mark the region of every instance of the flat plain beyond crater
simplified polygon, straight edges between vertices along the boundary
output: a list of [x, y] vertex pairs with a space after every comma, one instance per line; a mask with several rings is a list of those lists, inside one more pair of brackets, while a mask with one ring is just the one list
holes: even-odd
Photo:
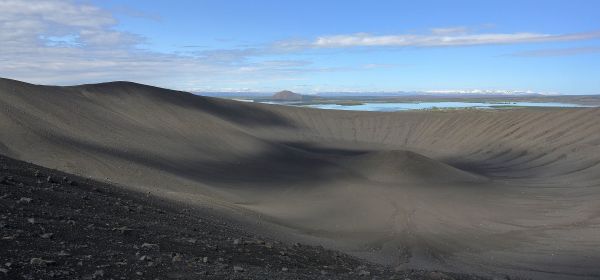
[[600, 279], [600, 108], [527, 108], [503, 110], [476, 110], [381, 112], [337, 111], [232, 101], [126, 82], [117, 82], [66, 87], [34, 85], [0, 78], [0, 154], [30, 163], [116, 185], [131, 192], [163, 199], [182, 206], [209, 208], [225, 219], [242, 225], [245, 229], [277, 240], [322, 246], [396, 269], [420, 269], [537, 279]]

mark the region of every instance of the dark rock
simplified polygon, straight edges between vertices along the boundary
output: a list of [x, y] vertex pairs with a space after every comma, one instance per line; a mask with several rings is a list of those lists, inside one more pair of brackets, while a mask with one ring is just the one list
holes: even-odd
[[144, 243], [140, 246], [142, 249], [153, 250], [159, 250], [159, 246], [158, 244]]
[[48, 239], [52, 238], [54, 234], [52, 233], [44, 233], [39, 236], [44, 239]]
[[370, 276], [371, 273], [368, 271], [364, 270], [360, 270], [358, 273], [359, 276]]
[[19, 201], [17, 202], [20, 203], [30, 203], [32, 200], [32, 198], [26, 197], [21, 197]]
[[71, 254], [63, 250], [61, 251], [56, 255], [61, 256], [70, 256]]
[[172, 257], [172, 262], [179, 262], [183, 261], [183, 256], [181, 254], [177, 253], [175, 253]]
[[148, 261], [152, 260], [152, 257], [147, 255], [144, 255], [140, 257], [139, 260], [142, 261]]
[[[129, 234], [134, 230], [129, 228], [126, 226], [122, 226], [124, 227], [114, 228], [111, 230], [116, 231], [117, 231], [122, 234], [127, 235]], [[89, 224], [92, 225], [93, 228], [93, 224]]]
[[100, 278], [104, 276], [104, 271], [102, 270], [97, 270], [93, 273], [92, 277], [93, 279]]
[[429, 279], [434, 280], [453, 280], [454, 278], [441, 272], [433, 271], [433, 272], [428, 273]]
[[30, 260], [30, 264], [36, 266], [48, 266], [55, 265], [56, 263], [55, 261], [51, 260], [45, 260], [41, 258], [33, 258]]

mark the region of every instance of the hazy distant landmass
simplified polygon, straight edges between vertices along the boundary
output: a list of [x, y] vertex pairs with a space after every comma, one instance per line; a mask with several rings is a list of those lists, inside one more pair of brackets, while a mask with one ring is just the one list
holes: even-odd
[[441, 98], [458, 97], [486, 98], [497, 97], [524, 97], [547, 96], [558, 96], [533, 92], [507, 91], [483, 91], [479, 90], [467, 91], [398, 91], [394, 92], [368, 91], [344, 92], [343, 91], [321, 92], [304, 94], [286, 90], [274, 93], [270, 92], [195, 92], [199, 95], [227, 98], [239, 97], [256, 98], [287, 99], [291, 98], [281, 98], [284, 96], [294, 96], [292, 99], [300, 100], [299, 96], [314, 98], [330, 98], [334, 97], [355, 98], [379, 98], [402, 97], [436, 97]]
[[292, 98], [274, 98], [278, 93], [262, 92], [201, 92], [195, 93], [199, 95], [231, 99], [242, 99], [259, 102], [295, 102], [300, 105], [325, 104], [342, 104], [346, 105], [357, 104], [361, 104], [367, 102], [387, 102], [391, 103], [404, 102], [489, 102], [493, 103], [500, 102], [550, 102], [569, 103], [590, 106], [600, 106], [600, 95], [551, 95], [528, 92], [506, 92], [498, 93], [490, 92], [486, 93], [476, 92], [458, 92], [454, 91], [445, 93], [433, 92], [324, 92], [313, 94], [298, 94], [303, 98], [299, 98], [296, 95]]
[[394, 97], [417, 96], [453, 97], [478, 97], [519, 96], [541, 96], [548, 95], [527, 91], [489, 91], [481, 90], [459, 91], [396, 91], [392, 92], [376, 91], [357, 91], [347, 92], [341, 91], [321, 92], [304, 94], [286, 90], [274, 93], [270, 92], [207, 92], [209, 91], [196, 92], [196, 94], [207, 96], [220, 97], [249, 97], [264, 98], [273, 97], [274, 100], [276, 94], [288, 95], [291, 93], [303, 96], [316, 97]]

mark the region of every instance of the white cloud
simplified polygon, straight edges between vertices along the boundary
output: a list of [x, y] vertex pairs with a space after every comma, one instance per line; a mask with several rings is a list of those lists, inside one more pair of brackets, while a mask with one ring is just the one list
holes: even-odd
[[362, 65], [362, 68], [367, 69], [376, 69], [389, 68], [393, 68], [401, 65], [397, 64], [389, 63], [368, 63], [370, 64], [366, 64]]
[[[410, 34], [379, 36], [364, 33], [345, 35], [323, 36], [311, 41], [296, 39], [258, 46], [224, 50], [196, 50], [177, 53], [164, 53], [142, 49], [147, 40], [141, 36], [120, 30], [117, 19], [109, 11], [85, 2], [66, 0], [0, 0], [0, 77], [4, 77], [45, 84], [71, 84], [117, 80], [128, 80], [179, 89], [206, 87], [244, 87], [248, 85], [260, 87], [279, 81], [301, 80], [304, 74], [349, 71], [369, 71], [373, 69], [396, 67], [392, 64], [337, 65], [316, 66], [306, 59], [311, 56], [293, 56], [297, 59], [281, 59], [312, 50], [314, 55], [325, 53], [324, 48], [363, 47], [438, 46], [448, 46], [582, 40], [600, 37], [600, 32], [565, 34], [514, 33], [508, 34], [471, 34], [465, 27], [434, 28], [426, 35]], [[151, 16], [152, 20], [157, 20], [158, 16]]]
[[468, 29], [465, 27], [459, 26], [461, 27], [449, 27], [437, 28], [433, 28], [431, 29], [431, 33], [437, 35], [446, 35], [459, 34], [463, 34], [467, 33]]
[[361, 33], [346, 35], [336, 35], [319, 37], [309, 45], [316, 48], [370, 47], [407, 47], [411, 46], [418, 47], [466, 46], [471, 45], [510, 44], [540, 42], [573, 41], [600, 38], [600, 31], [583, 33], [561, 34], [526, 33], [498, 33], [476, 34], [455, 34], [458, 32], [464, 32], [464, 29], [449, 28], [451, 29], [434, 29], [431, 34], [424, 35], [406, 34], [377, 36], [365, 33]]
[[4, 77], [45, 84], [71, 84], [117, 80], [129, 80], [180, 89], [187, 89], [210, 84], [234, 83], [234, 81], [255, 80], [261, 81], [282, 79], [302, 74], [303, 68], [308, 63], [295, 61], [282, 61], [248, 62], [248, 57], [262, 56], [265, 50], [255, 49], [216, 50], [201, 52], [191, 52], [176, 54], [162, 53], [143, 49], [139, 46], [146, 40], [138, 35], [116, 29], [118, 22], [109, 11], [77, 1], [63, 0], [39, 0], [33, 1], [11, 0], [0, 0], [0, 77]]
[[527, 57], [544, 57], [565, 56], [580, 55], [585, 54], [600, 53], [600, 46], [595, 46], [593, 47], [577, 47], [569, 48], [547, 49], [535, 50], [518, 52], [511, 54], [512, 56]]
[[40, 35], [53, 36], [62, 36], [74, 34], [79, 36], [84, 35], [81, 39], [84, 43], [94, 44], [93, 40], [88, 42], [85, 37], [93, 38], [88, 34], [95, 34], [99, 36], [110, 34], [109, 28], [116, 24], [116, 20], [108, 13], [94, 6], [78, 4], [74, 4], [69, 1], [58, 1], [49, 0], [33, 1], [1, 0], [0, 5], [0, 40], [4, 41], [22, 43], [32, 43], [38, 41]]

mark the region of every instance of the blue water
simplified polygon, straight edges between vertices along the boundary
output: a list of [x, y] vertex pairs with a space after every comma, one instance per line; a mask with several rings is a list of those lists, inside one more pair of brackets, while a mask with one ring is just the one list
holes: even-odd
[[550, 102], [539, 103], [533, 102], [518, 102], [496, 103], [459, 102], [422, 102], [420, 103], [366, 103], [359, 105], [318, 104], [310, 105], [300, 105], [303, 107], [307, 107], [323, 109], [348, 110], [363, 111], [400, 111], [411, 110], [430, 109], [437, 108], [441, 109], [456, 108], [467, 108], [488, 109], [499, 108], [507, 106], [514, 107], [514, 106], [523, 107], [594, 107], [583, 105], [566, 103]]

